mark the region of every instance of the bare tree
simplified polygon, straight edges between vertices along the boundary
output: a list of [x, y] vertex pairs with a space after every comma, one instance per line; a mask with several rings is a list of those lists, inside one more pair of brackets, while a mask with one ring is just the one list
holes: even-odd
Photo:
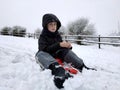
[[12, 30], [13, 36], [17, 36], [24, 37], [26, 34], [26, 28], [19, 26], [15, 26], [12, 28], [13, 32]]
[[41, 33], [41, 29], [37, 28], [35, 31], [35, 35], [38, 39]]
[[64, 26], [60, 26], [62, 27], [58, 30], [61, 35], [63, 35], [67, 32], [66, 31]]
[[11, 27], [6, 27], [8, 26], [4, 27], [1, 29], [1, 34], [4, 35], [10, 35], [11, 31]]
[[[94, 24], [88, 22], [90, 21], [86, 18], [81, 18], [77, 20], [68, 24], [68, 30], [69, 34], [76, 35], [91, 35], [95, 34], [95, 31]], [[82, 39], [84, 38], [78, 37], [76, 38], [78, 39]], [[81, 44], [80, 40], [79, 42], [76, 43]]]
[[95, 30], [94, 24], [90, 24], [86, 26], [82, 34], [85, 35], [94, 35], [96, 33]]
[[73, 22], [69, 23], [68, 27], [69, 33], [70, 34], [81, 35], [79, 34], [84, 35], [82, 34], [87, 35], [91, 35], [95, 34], [95, 30], [94, 25], [95, 24], [89, 23], [89, 20], [85, 18], [81, 18]]

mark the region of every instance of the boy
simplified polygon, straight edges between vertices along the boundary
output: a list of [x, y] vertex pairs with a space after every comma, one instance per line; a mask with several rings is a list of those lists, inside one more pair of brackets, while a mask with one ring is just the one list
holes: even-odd
[[54, 75], [54, 81], [55, 85], [59, 88], [63, 88], [63, 84], [65, 80], [66, 79], [67, 79], [72, 76], [70, 74], [66, 72], [64, 68], [58, 64], [58, 63], [55, 59], [55, 58], [59, 58], [63, 60], [64, 62], [69, 63], [70, 63], [81, 72], [82, 72], [83, 67], [84, 65], [83, 60], [78, 57], [71, 49], [72, 49], [71, 43], [64, 41], [62, 39], [58, 31], [61, 26], [61, 22], [59, 20], [55, 15], [51, 14], [46, 14], [43, 16], [42, 23], [43, 29], [38, 42], [39, 50], [36, 55], [37, 59], [41, 64], [41, 65], [44, 69], [48, 69], [52, 70], [52, 75]]

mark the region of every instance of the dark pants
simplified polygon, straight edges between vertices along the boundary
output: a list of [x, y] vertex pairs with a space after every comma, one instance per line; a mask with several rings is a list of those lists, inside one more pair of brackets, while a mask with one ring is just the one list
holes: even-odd
[[[42, 68], [45, 69], [45, 68], [48, 69], [51, 64], [57, 62], [54, 57], [53, 57], [48, 53], [41, 51], [39, 51], [36, 55], [36, 59]], [[69, 63], [71, 63], [73, 67], [77, 68], [81, 68], [79, 67], [83, 66], [83, 60], [78, 57], [73, 51], [69, 50], [67, 54], [63, 57], [63, 61]]]
[[37, 51], [36, 58], [36, 59], [42, 69], [48, 69], [51, 64], [57, 62], [55, 59], [55, 58], [52, 57], [49, 53], [41, 51], [39, 51], [38, 53]]
[[82, 67], [83, 67], [84, 64], [82, 59], [77, 56], [74, 52], [70, 50], [66, 55], [64, 58], [64, 61], [68, 63], [71, 63], [73, 67], [78, 68], [78, 69]]

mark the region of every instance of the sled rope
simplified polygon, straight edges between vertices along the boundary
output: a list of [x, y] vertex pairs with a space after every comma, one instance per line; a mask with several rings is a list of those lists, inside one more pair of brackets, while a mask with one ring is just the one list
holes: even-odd
[[97, 69], [88, 67], [85, 65], [83, 66], [88, 70], [93, 70], [97, 71]]

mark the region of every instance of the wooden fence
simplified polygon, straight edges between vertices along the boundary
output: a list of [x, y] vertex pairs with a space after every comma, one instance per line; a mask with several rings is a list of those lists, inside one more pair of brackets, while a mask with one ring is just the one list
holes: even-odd
[[[87, 43], [98, 44], [99, 50], [101, 48], [101, 44], [109, 45], [120, 46], [120, 36], [102, 36], [98, 35], [100, 36], [85, 35], [62, 35], [63, 39], [69, 41], [76, 42], [74, 41], [80, 42], [78, 41], [85, 43], [83, 42]], [[83, 39], [78, 39], [78, 37], [81, 37]]]
[[[120, 36], [103, 36], [97, 35], [99, 36], [87, 35], [62, 35], [63, 40], [69, 41], [72, 42], [81, 42], [85, 44], [98, 44], [98, 48], [100, 49], [101, 48], [101, 44], [109, 45], [120, 46]], [[29, 37], [30, 38], [31, 37], [35, 39], [38, 39], [39, 38], [39, 34], [31, 33], [26, 33], [25, 32], [24, 37]], [[20, 35], [16, 34], [18, 35], [14, 35], [15, 36], [22, 36]], [[14, 36], [12, 34], [8, 34], [12, 36]], [[77, 38], [79, 37], [82, 39]]]

